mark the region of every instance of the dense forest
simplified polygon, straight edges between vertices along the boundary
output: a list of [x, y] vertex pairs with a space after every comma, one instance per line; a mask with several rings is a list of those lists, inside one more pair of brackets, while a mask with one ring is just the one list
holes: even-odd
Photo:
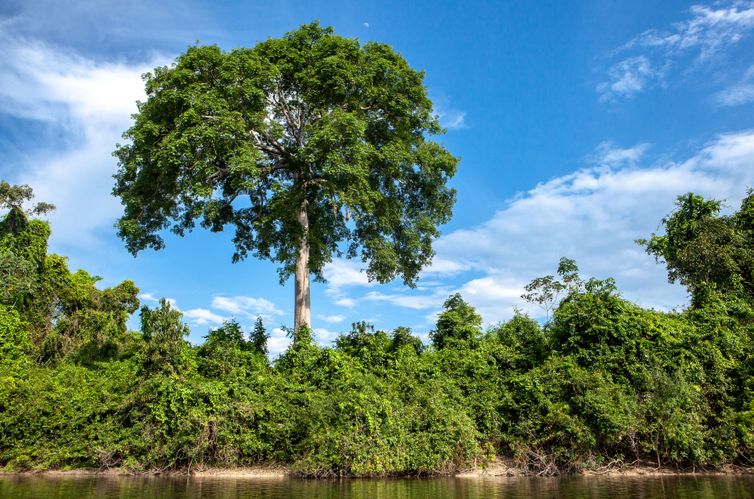
[[[135, 471], [279, 463], [304, 476], [423, 474], [453, 472], [506, 455], [529, 473], [555, 474], [630, 463], [701, 468], [727, 464], [751, 465], [754, 458], [754, 194], [749, 193], [736, 213], [722, 216], [720, 203], [689, 194], [679, 197], [676, 209], [662, 221], [663, 233], [638, 242], [668, 270], [669, 279], [687, 286], [691, 304], [683, 311], [666, 312], [644, 309], [622, 298], [612, 279], [582, 279], [574, 261], [562, 258], [556, 274], [533, 279], [522, 298], [542, 306], [549, 319], [542, 323], [518, 312], [510, 321], [484, 329], [480, 315], [459, 295], [449, 296], [426, 345], [406, 327], [384, 332], [360, 321], [328, 347], [317, 345], [306, 326], [298, 329], [288, 350], [271, 361], [267, 352], [265, 327], [260, 318], [251, 332], [232, 321], [208, 332], [202, 345], [189, 344], [181, 313], [164, 300], [155, 308], [139, 307], [137, 286], [129, 280], [107, 290], [97, 287], [98, 278], [82, 270], [70, 272], [65, 257], [48, 253], [49, 224], [35, 217], [45, 206], [26, 211], [8, 195], [0, 232], [0, 466], [7, 470], [91, 467], [117, 467]], [[139, 310], [141, 330], [129, 331], [125, 323]]]

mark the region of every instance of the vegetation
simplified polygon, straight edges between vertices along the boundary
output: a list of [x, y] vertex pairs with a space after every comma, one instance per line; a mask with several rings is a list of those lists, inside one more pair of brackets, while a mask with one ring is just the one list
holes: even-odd
[[306, 476], [417, 474], [451, 472], [502, 454], [532, 473], [554, 474], [621, 463], [648, 462], [658, 465], [705, 467], [730, 463], [751, 464], [754, 455], [754, 194], [749, 194], [736, 214], [721, 217], [718, 203], [689, 194], [679, 198], [677, 209], [663, 221], [665, 232], [642, 242], [650, 254], [667, 263], [670, 278], [686, 284], [693, 298], [687, 311], [669, 313], [643, 309], [621, 298], [613, 280], [581, 279], [574, 261], [562, 259], [557, 275], [533, 279], [524, 297], [553, 315], [544, 325], [520, 313], [507, 322], [484, 330], [480, 316], [459, 294], [449, 297], [426, 346], [407, 327], [385, 332], [358, 322], [330, 348], [315, 344], [306, 326], [301, 327], [288, 351], [271, 362], [267, 354], [267, 334], [260, 318], [248, 335], [235, 321], [209, 332], [202, 345], [190, 345], [180, 313], [163, 300], [156, 308], [141, 307], [141, 331], [126, 331], [126, 318], [138, 308], [137, 289], [130, 280], [108, 289], [96, 288], [97, 278], [83, 271], [70, 272], [63, 257], [47, 253], [48, 223], [28, 218], [39, 211], [22, 209], [32, 193], [3, 183], [0, 189], [7, 213], [0, 224], [2, 282], [0, 297], [0, 465], [12, 470], [76, 467], [123, 467], [134, 470], [281, 463]]
[[[754, 193], [750, 192], [736, 213], [720, 215], [721, 203], [689, 193], [678, 198], [677, 209], [662, 220], [663, 232], [637, 242], [668, 269], [668, 278], [687, 287], [691, 300], [687, 310], [668, 312], [644, 309], [622, 298], [613, 279], [582, 278], [575, 260], [561, 258], [555, 274], [532, 279], [522, 298], [544, 309], [542, 323], [518, 312], [510, 321], [484, 329], [481, 316], [457, 293], [447, 299], [426, 345], [405, 326], [386, 332], [360, 321], [327, 348], [314, 342], [310, 328], [309, 283], [335, 255], [362, 259], [370, 278], [383, 282], [399, 277], [411, 286], [430, 258], [438, 226], [449, 219], [456, 194], [447, 184], [459, 161], [432, 138], [442, 133], [420, 73], [386, 45], [342, 38], [315, 23], [253, 47], [224, 52], [217, 47], [192, 46], [171, 65], [145, 75], [147, 95], [116, 153], [119, 163], [114, 191], [126, 208], [117, 228], [130, 252], [161, 248], [166, 228], [181, 235], [199, 225], [216, 232], [234, 226], [235, 261], [250, 254], [279, 263], [281, 281], [295, 275], [296, 301], [292, 344], [280, 357], [269, 359], [266, 327], [260, 317], [248, 333], [234, 320], [208, 332], [202, 345], [191, 345], [181, 312], [162, 299], [155, 308], [139, 307], [138, 290], [131, 280], [103, 290], [86, 270], [70, 271], [65, 257], [48, 253], [49, 224], [34, 218], [55, 208], [47, 203], [33, 204], [31, 188], [0, 181], [0, 466], [8, 470], [89, 467], [153, 470], [280, 463], [305, 476], [373, 476], [453, 472], [504, 455], [532, 474], [555, 474], [636, 462], [694, 468], [754, 463]], [[139, 309], [140, 331], [128, 331], [127, 320]]]
[[322, 280], [322, 270], [334, 254], [364, 260], [369, 278], [385, 283], [398, 276], [412, 286], [422, 267], [432, 259], [432, 241], [438, 234], [437, 226], [449, 220], [456, 192], [445, 185], [455, 173], [458, 160], [430, 137], [442, 132], [423, 83], [423, 73], [410, 68], [407, 62], [387, 45], [342, 38], [315, 22], [275, 39], [225, 53], [216, 46], [193, 46], [170, 67], [160, 67], [145, 76], [147, 101], [139, 103], [134, 125], [123, 135], [130, 141], [116, 150], [120, 166], [114, 193], [121, 198], [126, 210], [118, 225], [120, 234], [133, 254], [145, 248], [161, 249], [165, 243], [159, 233], [169, 227], [179, 235], [194, 228], [196, 222], [213, 231], [223, 231], [227, 225], [235, 226], [235, 262], [249, 254], [278, 263], [281, 282], [295, 275], [294, 330], [310, 322], [310, 274]]

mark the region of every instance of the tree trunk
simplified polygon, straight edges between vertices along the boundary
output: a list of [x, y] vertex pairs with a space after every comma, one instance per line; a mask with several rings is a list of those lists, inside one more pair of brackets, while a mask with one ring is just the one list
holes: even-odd
[[304, 325], [311, 327], [310, 292], [310, 274], [308, 265], [309, 261], [309, 248], [308, 239], [309, 225], [307, 209], [307, 202], [303, 201], [298, 216], [298, 220], [302, 228], [302, 237], [299, 248], [296, 265], [295, 278], [295, 301], [294, 324], [294, 332], [298, 332], [300, 327]]

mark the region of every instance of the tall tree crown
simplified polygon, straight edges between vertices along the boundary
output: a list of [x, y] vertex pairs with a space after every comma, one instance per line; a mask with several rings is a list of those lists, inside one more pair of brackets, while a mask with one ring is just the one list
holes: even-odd
[[[458, 159], [429, 137], [442, 132], [423, 83], [423, 73], [410, 68], [407, 62], [387, 45], [338, 37], [331, 29], [312, 22], [278, 39], [270, 39], [253, 47], [224, 52], [215, 46], [192, 46], [169, 67], [160, 67], [145, 76], [148, 100], [139, 103], [134, 125], [123, 135], [129, 142], [116, 148], [119, 165], [114, 193], [121, 198], [126, 210], [117, 227], [130, 252], [164, 247], [161, 231], [169, 228], [179, 235], [199, 224], [216, 232], [234, 225], [235, 261], [250, 254], [280, 263], [281, 281], [293, 273], [300, 241], [305, 237], [310, 249], [308, 268], [317, 278], [334, 254], [360, 258], [367, 263], [368, 277], [384, 282], [400, 275], [410, 285], [432, 256], [431, 242], [438, 234], [437, 226], [449, 220], [456, 193], [446, 185], [456, 170]], [[308, 230], [304, 230], [296, 213], [303, 208], [308, 216]]]

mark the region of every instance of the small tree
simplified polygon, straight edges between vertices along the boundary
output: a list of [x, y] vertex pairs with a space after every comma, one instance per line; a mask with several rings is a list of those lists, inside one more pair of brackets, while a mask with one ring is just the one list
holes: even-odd
[[250, 347], [245, 340], [243, 331], [239, 323], [233, 319], [223, 323], [219, 328], [210, 330], [203, 345], [199, 348], [198, 353], [201, 360], [200, 370], [205, 376], [217, 378], [222, 377], [236, 370], [243, 364], [243, 351]]
[[261, 315], [256, 319], [254, 327], [251, 333], [249, 343], [254, 351], [263, 355], [268, 355], [268, 350], [267, 343], [269, 336], [267, 333]]
[[45, 202], [40, 202], [25, 210], [23, 208], [24, 203], [31, 201], [34, 197], [33, 191], [31, 187], [27, 185], [14, 185], [10, 184], [6, 181], [0, 181], [0, 210], [8, 209], [9, 210], [15, 209], [23, 212], [28, 216], [38, 216], [46, 214], [54, 210], [55, 205]]
[[458, 292], [450, 296], [443, 305], [444, 311], [440, 313], [435, 330], [429, 333], [435, 347], [439, 349], [444, 348], [458, 341], [472, 342], [480, 337], [481, 333], [482, 318], [473, 307], [464, 300]]
[[417, 354], [421, 354], [423, 350], [424, 346], [420, 338], [413, 335], [410, 327], [400, 326], [393, 331], [390, 349], [391, 352], [397, 352], [403, 347], [409, 345], [415, 350]]
[[387, 45], [339, 37], [330, 29], [313, 22], [282, 37], [225, 53], [215, 46], [193, 46], [170, 67], [161, 67], [146, 75], [147, 102], [139, 103], [134, 125], [123, 136], [130, 141], [115, 152], [120, 164], [114, 191], [126, 208], [118, 224], [119, 234], [132, 254], [149, 247], [159, 249], [165, 245], [160, 232], [168, 227], [181, 236], [197, 222], [215, 232], [234, 225], [235, 262], [250, 254], [279, 263], [280, 282], [295, 274], [295, 331], [310, 321], [310, 273], [322, 281], [322, 270], [335, 254], [364, 260], [368, 277], [384, 283], [400, 275], [406, 284], [413, 285], [421, 268], [432, 259], [432, 240], [439, 235], [437, 226], [449, 220], [456, 193], [446, 185], [457, 169], [458, 159], [429, 137], [442, 132], [423, 83], [423, 73], [415, 70]]
[[146, 373], [178, 374], [188, 363], [188, 352], [189, 346], [185, 338], [189, 333], [189, 327], [182, 322], [182, 313], [171, 306], [167, 300], [161, 299], [158, 306], [154, 309], [143, 306], [141, 310], [141, 328], [144, 340], [142, 356], [142, 365]]
[[524, 288], [526, 292], [521, 297], [528, 302], [537, 304], [544, 310], [548, 321], [552, 312], [558, 305], [563, 297], [569, 293], [580, 290], [584, 285], [579, 276], [579, 271], [578, 267], [573, 259], [563, 257], [560, 259], [557, 273], [561, 280], [558, 280], [555, 276], [549, 275], [535, 278], [528, 284]]

